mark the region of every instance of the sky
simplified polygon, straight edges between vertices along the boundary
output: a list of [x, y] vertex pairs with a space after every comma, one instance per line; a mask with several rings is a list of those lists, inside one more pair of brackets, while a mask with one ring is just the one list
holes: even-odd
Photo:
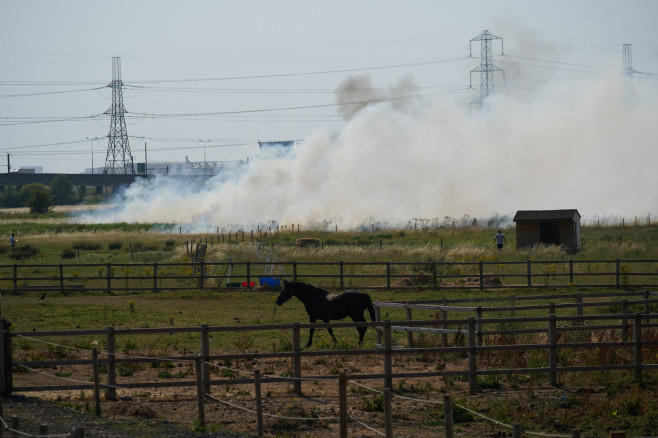
[[[656, 153], [658, 93], [658, 2], [649, 1], [336, 1], [326, 2], [290, 1], [15, 1], [3, 1], [0, 17], [0, 153], [7, 155], [11, 168], [42, 166], [47, 173], [79, 173], [105, 165], [110, 124], [112, 57], [120, 57], [126, 125], [134, 162], [165, 162], [250, 160], [249, 168], [214, 179], [203, 186], [183, 187], [163, 181], [133, 186], [114, 202], [121, 204], [113, 216], [85, 219], [176, 222], [203, 227], [243, 226], [266, 223], [340, 224], [351, 228], [371, 222], [394, 224], [416, 219], [479, 218], [511, 214], [520, 209], [577, 208], [585, 218], [626, 217], [649, 218], [658, 212]], [[470, 41], [486, 30], [500, 38], [492, 41], [495, 92], [480, 106], [480, 41]], [[297, 140], [292, 158], [259, 157], [258, 141]], [[622, 44], [632, 44], [633, 79], [622, 75]]]

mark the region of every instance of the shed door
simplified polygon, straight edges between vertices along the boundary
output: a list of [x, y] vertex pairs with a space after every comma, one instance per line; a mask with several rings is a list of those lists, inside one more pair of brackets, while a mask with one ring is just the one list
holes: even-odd
[[559, 222], [540, 222], [540, 242], [547, 244], [559, 245], [560, 241]]

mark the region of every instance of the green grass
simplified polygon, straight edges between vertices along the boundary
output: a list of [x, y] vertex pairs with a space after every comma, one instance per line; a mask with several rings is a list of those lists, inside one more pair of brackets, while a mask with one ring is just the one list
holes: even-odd
[[[256, 261], [266, 253], [280, 261], [333, 262], [372, 262], [399, 261], [424, 263], [413, 272], [427, 271], [429, 262], [525, 261], [645, 259], [658, 259], [658, 226], [583, 227], [583, 250], [572, 256], [552, 246], [516, 251], [513, 228], [504, 230], [509, 243], [501, 253], [494, 248], [493, 239], [496, 230], [476, 227], [408, 230], [384, 230], [330, 233], [322, 232], [280, 233], [261, 239], [261, 254], [247, 232], [243, 241], [228, 243], [226, 236], [198, 234], [188, 235], [153, 231], [155, 224], [72, 225], [8, 219], [0, 228], [6, 236], [16, 231], [20, 247], [28, 246], [39, 250], [27, 260], [12, 259], [8, 246], [0, 246], [0, 265], [100, 263], [90, 274], [72, 266], [65, 272], [74, 284], [83, 276], [104, 277], [105, 263], [158, 262], [187, 263], [186, 241], [210, 243], [206, 261], [225, 264], [230, 257], [235, 261]], [[257, 291], [214, 289], [199, 290], [191, 286], [186, 291], [128, 292], [109, 295], [99, 292], [48, 293], [42, 302], [37, 294], [2, 294], [2, 316], [12, 323], [11, 331], [72, 330], [77, 329], [183, 327], [282, 324], [308, 320], [302, 304], [295, 300], [275, 308], [276, 291]], [[656, 375], [648, 372], [644, 387], [634, 385], [629, 373], [592, 373], [574, 373], [559, 379], [566, 384], [590, 388], [588, 392], [565, 395], [566, 399], [543, 395], [547, 376], [482, 376], [477, 380], [483, 395], [507, 391], [505, 397], [486, 397], [482, 403], [471, 397], [462, 402], [502, 421], [520, 423], [532, 430], [569, 430], [578, 426], [594, 434], [625, 428], [638, 435], [648, 434], [657, 420]], [[486, 299], [501, 298], [501, 302], [488, 301], [486, 305], [506, 305], [508, 296], [541, 295], [546, 290], [434, 290], [417, 288], [370, 291], [376, 301], [411, 301], [468, 298], [481, 303]], [[161, 356], [199, 350], [199, 333], [117, 336], [117, 350], [127, 353]], [[291, 351], [291, 331], [282, 330], [253, 333], [213, 332], [210, 339], [210, 351]], [[66, 347], [89, 349], [94, 341], [104, 350], [107, 340], [101, 335], [43, 339], [65, 347], [42, 343], [29, 337], [14, 340], [16, 355], [33, 360], [65, 358], [72, 354]], [[494, 367], [545, 366], [547, 358], [543, 351], [481, 355], [479, 366], [488, 364]], [[355, 348], [358, 337], [355, 328], [335, 329], [339, 344], [335, 347], [325, 329], [315, 332], [314, 349]], [[560, 365], [594, 363], [612, 352], [595, 349], [576, 352], [560, 351]], [[456, 378], [434, 379], [432, 388], [414, 381], [397, 381], [396, 390], [422, 395]], [[436, 369], [464, 358], [458, 355], [416, 355], [415, 361]], [[115, 277], [149, 276], [151, 267], [116, 267]], [[298, 248], [293, 245], [297, 237], [314, 237], [324, 242], [322, 248]], [[436, 346], [439, 338], [431, 335], [415, 336], [418, 346]], [[30, 273], [48, 278], [59, 275], [57, 269], [34, 267]], [[403, 309], [386, 309], [381, 318], [396, 320], [405, 318]], [[608, 271], [611, 267], [600, 261], [582, 268], [592, 273]], [[563, 265], [537, 265], [537, 275], [563, 270]], [[363, 408], [377, 410], [380, 401], [374, 396], [363, 397]], [[473, 420], [464, 410], [455, 409], [456, 423], [467, 424]], [[182, 376], [160, 364], [161, 379], [175, 379]], [[121, 366], [120, 374], [130, 376], [145, 364]], [[567, 287], [550, 289], [550, 294], [572, 295], [577, 289]], [[406, 332], [394, 332], [393, 343], [406, 346]], [[414, 310], [415, 319], [435, 318], [435, 312]], [[514, 343], [536, 342], [534, 335], [517, 335]], [[586, 308], [586, 313], [611, 313], [617, 308]], [[374, 330], [368, 329], [364, 345], [374, 344]], [[337, 280], [317, 280], [321, 286], [337, 287]], [[507, 318], [510, 314], [493, 312], [484, 316]], [[517, 311], [516, 316], [533, 316], [533, 311]], [[502, 323], [493, 329], [513, 328], [511, 323]], [[188, 268], [181, 265], [170, 269], [172, 274]], [[467, 315], [455, 312], [449, 316], [458, 319]], [[305, 343], [309, 332], [303, 330], [301, 343]], [[612, 359], [627, 361], [628, 353]], [[158, 274], [166, 274], [168, 268], [162, 267]], [[595, 396], [605, 390], [605, 398]], [[141, 284], [148, 289], [148, 279]]]

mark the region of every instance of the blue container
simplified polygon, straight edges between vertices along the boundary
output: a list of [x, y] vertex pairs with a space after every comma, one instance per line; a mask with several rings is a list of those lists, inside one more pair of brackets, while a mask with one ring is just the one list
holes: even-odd
[[259, 277], [260, 283], [261, 286], [272, 287], [280, 287], [281, 282], [281, 278], [271, 277]]

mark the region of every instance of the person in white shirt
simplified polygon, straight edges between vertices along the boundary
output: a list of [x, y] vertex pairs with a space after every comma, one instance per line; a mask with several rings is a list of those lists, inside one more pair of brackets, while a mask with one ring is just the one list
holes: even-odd
[[506, 243], [506, 239], [504, 235], [505, 234], [502, 234], [501, 230], [498, 230], [498, 232], [495, 236], [494, 241], [496, 242], [498, 250], [502, 250], [503, 247]]

